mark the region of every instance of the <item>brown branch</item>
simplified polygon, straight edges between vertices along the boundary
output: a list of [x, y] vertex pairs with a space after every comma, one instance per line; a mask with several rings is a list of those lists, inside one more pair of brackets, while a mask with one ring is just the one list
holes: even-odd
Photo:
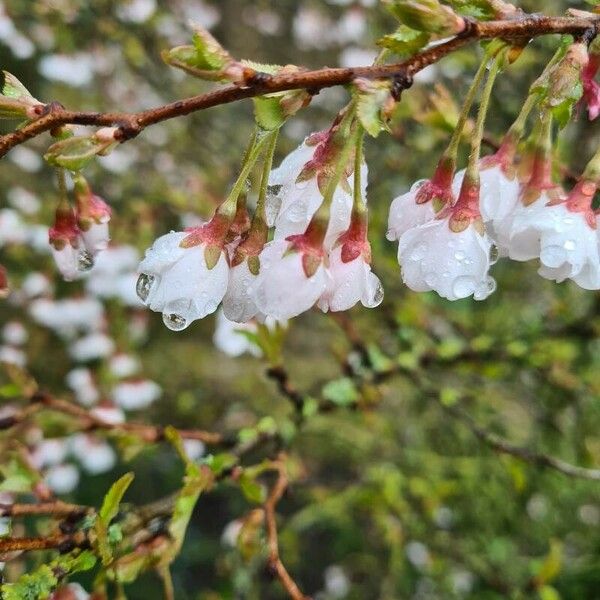
[[490, 447], [496, 452], [509, 455], [531, 464], [542, 467], [550, 468], [570, 477], [596, 481], [600, 481], [600, 469], [590, 469], [573, 465], [555, 457], [523, 447], [515, 445], [481, 426], [477, 424], [467, 412], [455, 406], [451, 407], [442, 405], [450, 415], [464, 423], [478, 439]]
[[69, 551], [79, 546], [87, 545], [88, 541], [86, 535], [80, 532], [72, 535], [66, 534], [35, 538], [0, 538], [0, 556], [14, 552], [38, 551], [43, 550], [57, 549], [63, 551]]
[[[47, 394], [39, 393], [31, 400], [41, 405], [46, 409], [62, 413], [84, 421], [86, 431], [100, 430], [119, 431], [134, 434], [139, 436], [148, 443], [154, 443], [166, 440], [164, 427], [131, 422], [119, 423], [111, 423], [107, 422], [81, 407], [65, 400], [55, 398]], [[227, 442], [222, 434], [200, 430], [193, 430], [177, 429], [179, 435], [184, 439], [198, 440], [210, 445], [219, 445]]]
[[468, 21], [466, 31], [450, 40], [426, 49], [405, 61], [392, 64], [353, 68], [325, 68], [317, 70], [251, 78], [243, 85], [230, 85], [196, 96], [170, 103], [163, 106], [135, 113], [118, 112], [106, 113], [71, 111], [56, 102], [46, 105], [43, 116], [16, 131], [0, 137], [0, 158], [16, 146], [63, 125], [72, 124], [103, 127], [114, 126], [119, 127], [118, 138], [121, 142], [135, 137], [148, 126], [205, 109], [271, 93], [301, 89], [316, 93], [325, 88], [351, 84], [356, 78], [379, 79], [396, 79], [398, 91], [409, 87], [415, 74], [453, 52], [474, 41], [498, 38], [508, 39], [521, 43], [538, 36], [552, 34], [597, 35], [599, 18], [565, 17], [553, 17], [524, 15], [519, 18], [485, 22]]
[[285, 466], [285, 455], [281, 453], [273, 466], [277, 472], [277, 479], [264, 505], [268, 547], [269, 551], [268, 564], [270, 571], [277, 576], [279, 580], [292, 600], [310, 600], [310, 597], [305, 596], [288, 572], [280, 558], [277, 526], [276, 519], [276, 507], [288, 486], [288, 479]]
[[[390, 369], [376, 374], [376, 383], [382, 383], [397, 375], [405, 375], [423, 390], [454, 418], [464, 423], [472, 432], [475, 436], [498, 453], [509, 455], [535, 466], [552, 469], [568, 477], [596, 481], [600, 481], [600, 469], [594, 469], [577, 466], [556, 457], [524, 447], [516, 445], [477, 424], [473, 418], [465, 411], [455, 406], [450, 407], [440, 401], [438, 392], [415, 371], [408, 371], [395, 363]], [[444, 360], [443, 365], [455, 364], [474, 357], [470, 349], [453, 358], [452, 361]], [[354, 329], [351, 335], [346, 327], [340, 327], [352, 345], [359, 342], [364, 346], [359, 333]], [[435, 356], [425, 355], [420, 360], [420, 367], [428, 367], [437, 360]], [[357, 377], [357, 373], [351, 372], [351, 376]], [[503, 355], [503, 359], [509, 358]]]
[[78, 505], [69, 504], [59, 501], [50, 502], [35, 504], [0, 504], [0, 517], [11, 517], [36, 516], [47, 515], [59, 518], [82, 516], [94, 510], [90, 507]]

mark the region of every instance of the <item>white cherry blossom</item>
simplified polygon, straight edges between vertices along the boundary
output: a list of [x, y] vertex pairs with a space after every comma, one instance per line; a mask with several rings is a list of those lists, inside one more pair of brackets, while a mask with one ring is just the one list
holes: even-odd
[[460, 232], [454, 232], [450, 227], [448, 218], [435, 220], [410, 230], [401, 237], [398, 252], [398, 259], [402, 268], [403, 282], [411, 289], [418, 292], [435, 291], [441, 296], [449, 300], [457, 300], [471, 296], [478, 300], [486, 299], [495, 289], [495, 281], [489, 275], [492, 240], [473, 223]]
[[285, 240], [274, 240], [265, 246], [260, 256], [261, 269], [254, 288], [255, 301], [261, 313], [282, 320], [290, 319], [308, 310], [315, 305], [327, 288], [330, 278], [324, 266], [321, 262], [310, 276], [306, 274], [303, 264], [304, 253], [299, 250], [291, 251], [291, 243]]
[[154, 311], [163, 313], [163, 319], [167, 327], [175, 331], [181, 331], [187, 327], [195, 320], [200, 319], [216, 311], [227, 290], [229, 270], [225, 251], [221, 250], [219, 257], [213, 268], [209, 268], [206, 261], [205, 251], [207, 247], [205, 243], [187, 248], [181, 247], [181, 243], [189, 234], [185, 232], [173, 232], [158, 239], [148, 251], [139, 266], [140, 275], [137, 286], [138, 297]]

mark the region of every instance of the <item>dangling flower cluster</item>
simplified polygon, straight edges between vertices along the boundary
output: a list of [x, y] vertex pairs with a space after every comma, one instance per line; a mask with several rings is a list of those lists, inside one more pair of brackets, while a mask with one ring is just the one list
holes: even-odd
[[[411, 190], [392, 202], [389, 218], [388, 239], [399, 241], [398, 256], [404, 282], [414, 291], [435, 291], [444, 298], [454, 300], [471, 297], [482, 301], [496, 290], [496, 282], [488, 271], [501, 255], [519, 261], [540, 259], [540, 276], [559, 282], [570, 278], [585, 289], [600, 289], [599, 237], [597, 232], [598, 212], [593, 210], [593, 200], [600, 181], [599, 157], [594, 157], [581, 179], [568, 195], [552, 181], [552, 112], [542, 104], [542, 114], [533, 134], [534, 146], [517, 161], [517, 147], [523, 124], [536, 99], [531, 95], [522, 113], [495, 154], [475, 162], [479, 156], [480, 136], [495, 74], [489, 74], [468, 169], [454, 174], [455, 153], [445, 153], [431, 181], [416, 183]], [[565, 64], [584, 75], [588, 53], [578, 44], [573, 44], [566, 54]], [[559, 72], [561, 62], [554, 72]]]
[[[138, 295], [152, 310], [162, 312], [165, 324], [172, 330], [183, 330], [192, 322], [214, 312], [221, 303], [226, 318], [239, 324], [271, 317], [278, 320], [293, 318], [317, 305], [324, 311], [347, 310], [359, 302], [368, 307], [377, 306], [383, 299], [382, 285], [370, 268], [371, 253], [367, 235], [367, 213], [364, 201], [367, 170], [360, 151], [348, 139], [348, 131], [357, 139], [357, 124], [351, 117], [342, 114], [330, 130], [310, 136], [271, 173], [275, 134], [269, 134], [272, 138], [265, 162], [261, 192], [252, 221], [239, 215], [247, 215], [245, 205], [239, 201], [239, 180], [234, 187], [234, 193], [221, 205], [208, 223], [189, 231], [169, 233], [157, 240], [139, 266]], [[244, 182], [252, 166], [250, 158], [240, 177]], [[256, 157], [263, 142], [258, 142], [248, 156]], [[271, 227], [273, 240], [268, 241]]]
[[74, 176], [74, 192], [76, 204], [75, 209], [69, 204], [63, 187], [63, 195], [56, 210], [54, 226], [49, 230], [49, 241], [54, 258], [58, 268], [66, 281], [75, 280], [94, 266], [95, 256], [101, 251], [106, 249], [110, 240], [108, 224], [111, 216], [111, 210], [104, 200], [93, 193], [89, 185], [82, 175], [78, 174]]

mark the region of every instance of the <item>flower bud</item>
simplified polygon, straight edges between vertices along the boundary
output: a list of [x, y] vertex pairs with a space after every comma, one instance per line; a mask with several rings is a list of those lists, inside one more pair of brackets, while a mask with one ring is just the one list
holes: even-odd
[[560, 126], [564, 127], [570, 120], [573, 108], [583, 95], [582, 73], [587, 66], [589, 61], [588, 49], [584, 43], [574, 43], [568, 49], [563, 59], [551, 70], [546, 78], [537, 82], [534, 88], [541, 93], [545, 107], [549, 109]]
[[239, 81], [243, 76], [244, 68], [236, 68], [241, 66], [219, 43], [207, 30], [199, 26], [195, 26], [192, 45], [179, 46], [163, 52], [162, 57], [167, 64], [181, 69], [192, 75], [205, 80], [216, 81]]
[[93, 255], [102, 250], [106, 249], [110, 238], [108, 229], [108, 225], [111, 215], [111, 210], [104, 200], [93, 193], [89, 185], [83, 176], [79, 175], [74, 179], [75, 185], [74, 190], [77, 207], [77, 222], [86, 250]]
[[13, 75], [6, 71], [2, 71], [3, 79], [2, 90], [0, 94], [0, 118], [5, 119], [21, 119], [19, 118], [33, 119], [41, 114], [44, 105], [34, 98], [18, 79]]
[[53, 166], [66, 168], [73, 172], [80, 171], [97, 155], [105, 155], [118, 143], [115, 139], [114, 134], [114, 128], [102, 128], [95, 135], [71, 137], [57, 142], [50, 147], [44, 157], [47, 162]]
[[0, 264], [0, 298], [4, 298], [8, 295], [9, 291], [7, 272], [5, 268]]
[[442, 35], [452, 35], [457, 34], [463, 31], [465, 27], [465, 22], [463, 18], [456, 14], [452, 8], [441, 4], [438, 0], [384, 0], [390, 10], [401, 22], [415, 30], [429, 32]]

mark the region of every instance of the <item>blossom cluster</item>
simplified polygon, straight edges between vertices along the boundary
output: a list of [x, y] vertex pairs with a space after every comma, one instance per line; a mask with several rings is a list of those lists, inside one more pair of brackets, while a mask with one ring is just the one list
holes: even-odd
[[[269, 195], [266, 201], [264, 221], [254, 221], [252, 227], [238, 214], [233, 222], [227, 222], [218, 212], [208, 224], [186, 231], [172, 232], [158, 239], [148, 251], [139, 266], [140, 275], [137, 285], [138, 296], [150, 309], [162, 313], [165, 324], [174, 331], [184, 330], [192, 322], [216, 311], [221, 302], [226, 319], [239, 323], [270, 317], [277, 320], [288, 320], [317, 305], [323, 311], [344, 311], [360, 302], [367, 307], [375, 307], [384, 299], [380, 280], [372, 273], [370, 265], [371, 253], [366, 234], [366, 214], [354, 212], [355, 181], [351, 167], [346, 169], [331, 198], [328, 221], [319, 219], [318, 211], [324, 203], [324, 191], [331, 179], [331, 156], [334, 152], [334, 130], [310, 136], [271, 173]], [[367, 168], [363, 162], [360, 175], [361, 195], [366, 194]], [[267, 242], [266, 228], [272, 228], [272, 240]]]
[[409, 192], [395, 199], [390, 208], [388, 239], [398, 241], [398, 259], [405, 284], [414, 291], [433, 291], [452, 301], [472, 296], [477, 300], [483, 300], [496, 290], [496, 283], [490, 272], [491, 266], [502, 256], [518, 261], [540, 260], [539, 274], [544, 278], [559, 282], [571, 279], [584, 289], [593, 290], [600, 289], [600, 239], [598, 233], [598, 211], [593, 210], [593, 201], [598, 185], [596, 178], [585, 175], [568, 194], [551, 180], [551, 160], [541, 155], [523, 159], [520, 178], [512, 140], [508, 139], [496, 154], [481, 160], [479, 181], [469, 180], [464, 171], [455, 174], [442, 162], [432, 180], [416, 183]]

